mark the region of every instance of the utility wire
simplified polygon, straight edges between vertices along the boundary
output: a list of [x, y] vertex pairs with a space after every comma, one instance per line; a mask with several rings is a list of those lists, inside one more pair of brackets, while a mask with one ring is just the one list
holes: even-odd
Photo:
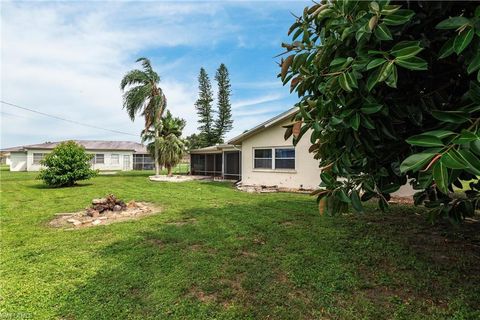
[[83, 123], [73, 120], [66, 119], [61, 117], [49, 114], [21, 106], [1, 100], [0, 99], [0, 103], [13, 107], [17, 108], [49, 117], [59, 120], [71, 123], [78, 125], [96, 129], [103, 130], [111, 132], [116, 133], [138, 137], [138, 135], [133, 134], [116, 130], [113, 130], [100, 127], [88, 124]]

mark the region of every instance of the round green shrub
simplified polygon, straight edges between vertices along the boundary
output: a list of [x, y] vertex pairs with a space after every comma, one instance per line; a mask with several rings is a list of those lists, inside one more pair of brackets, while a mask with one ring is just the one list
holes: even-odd
[[93, 169], [92, 171], [90, 161], [94, 155], [86, 154], [84, 147], [72, 141], [69, 141], [61, 143], [40, 162], [45, 168], [41, 170], [38, 178], [43, 180], [46, 185], [57, 187], [73, 186], [76, 182], [76, 181], [89, 179], [97, 175], [97, 171]]

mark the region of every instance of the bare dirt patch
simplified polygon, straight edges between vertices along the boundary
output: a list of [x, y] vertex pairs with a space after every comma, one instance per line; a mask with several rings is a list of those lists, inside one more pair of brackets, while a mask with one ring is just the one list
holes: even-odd
[[72, 213], [62, 213], [56, 214], [55, 218], [48, 224], [52, 227], [59, 228], [68, 228], [75, 229], [103, 225], [130, 220], [137, 219], [162, 212], [161, 208], [157, 207], [150, 203], [142, 202], [133, 202], [128, 203], [125, 209], [120, 211], [105, 210], [100, 214], [93, 217], [86, 211], [84, 210]]

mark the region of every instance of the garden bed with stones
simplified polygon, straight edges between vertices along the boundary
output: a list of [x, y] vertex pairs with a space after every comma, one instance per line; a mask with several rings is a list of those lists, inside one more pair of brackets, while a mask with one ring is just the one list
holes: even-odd
[[127, 203], [117, 199], [112, 195], [110, 195], [105, 198], [97, 199], [93, 199], [91, 206], [82, 211], [71, 213], [60, 213], [56, 214], [54, 219], [48, 224], [53, 227], [73, 229], [98, 226], [99, 225], [106, 225], [112, 223], [136, 219], [146, 216], [156, 214], [161, 212], [160, 208], [156, 207], [150, 203], [131, 201]]
[[159, 182], [181, 182], [197, 180], [212, 180], [212, 178], [208, 176], [185, 175], [174, 175], [170, 176], [164, 175], [157, 175], [159, 176], [153, 175], [155, 176], [151, 176], [148, 178], [152, 181]]

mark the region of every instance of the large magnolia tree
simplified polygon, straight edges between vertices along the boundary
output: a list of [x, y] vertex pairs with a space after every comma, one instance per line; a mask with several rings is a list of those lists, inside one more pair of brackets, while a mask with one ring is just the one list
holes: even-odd
[[[390, 195], [409, 181], [418, 191], [415, 195], [415, 202], [431, 208], [432, 218], [445, 216], [458, 221], [473, 214], [479, 206], [480, 146], [480, 9], [479, 3], [458, 1], [444, 2], [415, 1], [403, 2], [375, 1], [325, 1], [306, 8], [288, 30], [293, 42], [282, 44], [286, 51], [282, 59], [280, 76], [284, 84], [290, 83], [290, 90], [298, 94], [300, 111], [296, 117], [296, 124], [287, 128], [286, 137], [294, 133], [294, 144], [300, 139], [311, 139], [311, 150], [320, 161], [322, 188], [318, 193], [322, 211], [333, 213], [344, 211], [351, 205], [356, 212], [363, 212], [362, 202], [377, 196], [380, 208], [386, 211]], [[467, 191], [454, 193], [456, 187]], [[311, 129], [311, 136], [303, 136]]]

